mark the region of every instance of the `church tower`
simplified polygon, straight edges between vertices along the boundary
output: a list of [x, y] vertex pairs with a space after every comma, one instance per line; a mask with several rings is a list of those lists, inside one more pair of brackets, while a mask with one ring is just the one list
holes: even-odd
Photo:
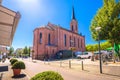
[[77, 21], [75, 17], [74, 7], [72, 7], [72, 19], [70, 23], [70, 27], [72, 32], [78, 33], [78, 25]]

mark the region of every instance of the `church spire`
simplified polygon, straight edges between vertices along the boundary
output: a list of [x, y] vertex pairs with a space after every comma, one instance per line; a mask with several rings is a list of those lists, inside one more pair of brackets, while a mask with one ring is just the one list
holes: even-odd
[[75, 19], [74, 7], [72, 7], [72, 19], [70, 23], [70, 27], [72, 32], [78, 33], [78, 24], [76, 18]]
[[72, 19], [75, 19], [74, 7], [72, 7]]

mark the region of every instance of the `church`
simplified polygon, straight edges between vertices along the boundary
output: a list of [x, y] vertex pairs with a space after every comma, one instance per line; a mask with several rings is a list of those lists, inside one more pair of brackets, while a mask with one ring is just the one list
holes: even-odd
[[34, 32], [33, 47], [34, 53], [33, 51], [32, 58], [34, 59], [38, 59], [43, 60], [43, 59], [46, 54], [49, 58], [54, 56], [58, 52], [61, 50], [70, 50], [71, 47], [74, 47], [75, 48], [75, 52], [78, 51], [83, 51], [81, 52], [85, 51], [85, 36], [82, 36], [82, 35], [78, 33], [78, 23], [75, 17], [74, 8], [73, 6], [72, 11], [72, 18], [70, 24], [70, 30], [64, 28], [58, 25], [52, 24], [53, 23], [48, 23], [48, 24], [44, 26], [40, 26], [40, 27], [35, 29]]

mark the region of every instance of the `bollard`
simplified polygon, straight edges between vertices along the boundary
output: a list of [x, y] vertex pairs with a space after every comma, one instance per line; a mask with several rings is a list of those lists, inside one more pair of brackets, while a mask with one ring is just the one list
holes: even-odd
[[44, 65], [45, 63], [45, 58], [44, 60]]
[[49, 60], [48, 58], [48, 65], [50, 65]]
[[83, 61], [81, 61], [82, 70], [84, 70]]
[[71, 60], [69, 60], [69, 68], [71, 68]]
[[60, 67], [62, 67], [62, 61], [60, 61]]

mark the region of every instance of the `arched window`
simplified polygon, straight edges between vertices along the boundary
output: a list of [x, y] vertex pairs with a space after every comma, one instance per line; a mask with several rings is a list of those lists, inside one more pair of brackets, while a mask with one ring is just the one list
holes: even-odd
[[79, 47], [79, 37], [78, 39], [78, 49]]
[[76, 46], [75, 37], [74, 38], [74, 48]]
[[73, 26], [72, 27], [72, 31], [74, 31]]
[[54, 55], [54, 51], [53, 49], [53, 53]]
[[42, 43], [42, 33], [40, 33], [40, 43]]
[[66, 33], [64, 36], [64, 44], [66, 47]]
[[51, 39], [51, 37], [49, 33], [48, 36], [48, 45], [52, 44], [50, 43]]
[[70, 37], [70, 48], [71, 46], [71, 42], [72, 40], [70, 35]]
[[82, 47], [82, 38], [81, 40], [81, 49]]

